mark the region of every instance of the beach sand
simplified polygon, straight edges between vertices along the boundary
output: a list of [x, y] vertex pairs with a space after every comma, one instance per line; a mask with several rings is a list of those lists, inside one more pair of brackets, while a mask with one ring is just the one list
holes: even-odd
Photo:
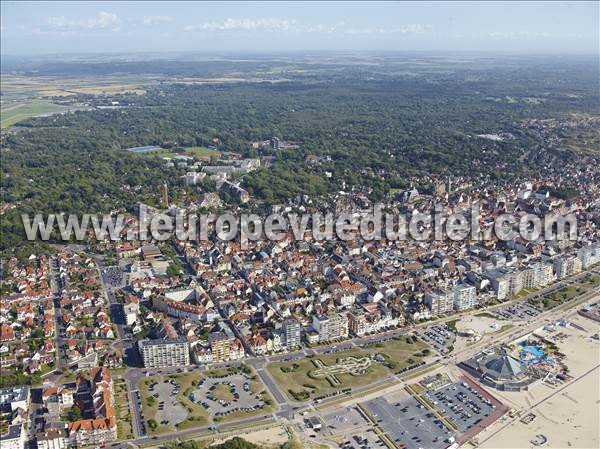
[[[547, 448], [600, 448], [600, 342], [589, 337], [598, 330], [598, 323], [573, 314], [568, 320], [586, 328], [586, 332], [570, 327], [557, 327], [558, 332], [562, 332], [567, 337], [557, 342], [560, 351], [566, 355], [565, 361], [574, 380], [553, 388], [544, 384], [533, 387], [532, 391], [516, 393], [500, 392], [492, 389], [488, 390], [511, 408], [523, 411], [520, 418], [513, 420], [507, 416], [500, 420], [478, 436], [480, 447], [505, 449], [537, 447], [530, 442], [540, 434], [548, 438]], [[536, 419], [528, 425], [519, 420], [530, 412], [536, 415]], [[545, 336], [550, 335], [541, 331]]]

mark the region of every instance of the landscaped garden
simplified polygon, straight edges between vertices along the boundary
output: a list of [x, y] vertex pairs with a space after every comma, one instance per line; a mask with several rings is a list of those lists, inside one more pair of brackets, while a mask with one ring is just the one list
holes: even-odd
[[133, 438], [133, 434], [131, 413], [129, 404], [127, 384], [124, 379], [117, 379], [114, 383], [115, 408], [118, 420], [117, 421], [117, 431], [119, 440], [129, 439]]
[[[283, 391], [293, 400], [300, 401], [322, 397], [343, 389], [364, 387], [390, 375], [398, 373], [409, 366], [419, 364], [431, 352], [425, 343], [413, 336], [405, 336], [396, 338], [380, 343], [335, 353], [311, 356], [290, 362], [275, 362], [267, 365], [267, 369]], [[366, 357], [370, 362], [364, 361]]]

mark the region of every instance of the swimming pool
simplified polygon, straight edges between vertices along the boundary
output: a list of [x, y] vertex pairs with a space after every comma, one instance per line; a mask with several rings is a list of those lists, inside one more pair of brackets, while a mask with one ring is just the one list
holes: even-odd
[[519, 354], [521, 361], [525, 361], [534, 362], [542, 360], [546, 357], [546, 353], [541, 346], [537, 346], [531, 345], [523, 346], [519, 345], [518, 348]]

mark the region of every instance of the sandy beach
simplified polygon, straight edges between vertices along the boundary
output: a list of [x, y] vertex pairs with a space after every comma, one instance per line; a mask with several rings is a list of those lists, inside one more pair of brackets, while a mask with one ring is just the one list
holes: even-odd
[[[571, 381], [553, 388], [544, 384], [534, 387], [531, 391], [518, 393], [489, 390], [511, 408], [523, 411], [520, 417], [514, 420], [506, 416], [479, 435], [480, 447], [505, 449], [537, 447], [531, 442], [538, 435], [543, 435], [547, 440], [547, 448], [598, 448], [600, 444], [599, 426], [600, 418], [600, 342], [589, 337], [598, 330], [598, 323], [573, 314], [569, 320], [587, 329], [582, 331], [572, 327], [558, 327], [554, 334], [561, 333], [566, 336], [557, 342], [560, 351], [566, 355], [565, 361], [573, 377]], [[536, 417], [530, 424], [524, 424], [520, 419], [532, 412]], [[539, 333], [545, 336], [553, 336], [545, 331]]]

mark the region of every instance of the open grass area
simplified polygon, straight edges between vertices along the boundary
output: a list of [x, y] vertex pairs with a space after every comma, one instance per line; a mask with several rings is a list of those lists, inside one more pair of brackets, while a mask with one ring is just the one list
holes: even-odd
[[262, 384], [259, 382], [255, 381], [250, 383], [250, 391], [254, 394], [255, 394], [263, 390], [264, 388]]
[[579, 294], [585, 292], [582, 288], [574, 286], [570, 286], [560, 290], [551, 294], [545, 295], [542, 300], [544, 310], [554, 309], [553, 308], [563, 303], [568, 301]]
[[184, 373], [172, 375], [169, 376], [170, 379], [174, 379], [180, 386], [180, 390], [177, 396], [177, 401], [187, 410], [188, 414], [187, 419], [176, 425], [177, 429], [183, 429], [206, 425], [209, 423], [210, 419], [209, 415], [203, 407], [190, 400], [189, 397], [202, 377], [198, 373], [191, 373]]
[[597, 128], [572, 128], [564, 130], [565, 135], [563, 139], [563, 143], [569, 150], [579, 152], [600, 153], [600, 130]]
[[121, 379], [117, 379], [114, 383], [115, 401], [115, 408], [118, 420], [117, 421], [117, 431], [119, 440], [129, 439], [133, 438], [132, 420], [130, 406], [129, 407], [128, 389], [125, 380]]
[[215, 423], [224, 423], [247, 418], [254, 416], [264, 415], [268, 415], [272, 412], [274, 407], [274, 403], [270, 396], [267, 392], [263, 387], [260, 395], [265, 404], [263, 408], [252, 411], [237, 411], [225, 416], [215, 417], [214, 420]]
[[218, 156], [220, 153], [216, 150], [211, 148], [199, 146], [196, 146], [192, 147], [188, 147], [184, 148], [185, 153], [189, 153], [199, 157], [214, 156]]
[[446, 324], [451, 330], [456, 331], [456, 324], [459, 320], [458, 319], [454, 319], [454, 320], [447, 321]]
[[162, 376], [151, 376], [153, 377], [148, 377], [141, 381], [138, 386], [142, 400], [142, 409], [144, 417], [148, 425], [148, 430], [150, 434], [155, 435], [168, 432], [173, 430], [172, 426], [159, 424], [155, 419], [157, 414], [159, 401], [155, 398], [154, 398], [150, 392], [150, 385], [155, 382], [161, 382], [164, 380]]
[[10, 422], [10, 415], [6, 414], [8, 415], [1, 416], [0, 419], [0, 435], [4, 435], [8, 430], [8, 429]]
[[589, 290], [589, 289], [593, 289], [598, 287], [599, 285], [600, 287], [600, 276], [592, 276], [591, 278], [583, 282], [583, 286]]
[[175, 153], [168, 149], [159, 149], [155, 150], [142, 152], [130, 152], [130, 153], [140, 157], [158, 157], [166, 159], [170, 159], [177, 153]]
[[0, 110], [0, 124], [2, 128], [8, 127], [16, 124], [19, 122], [32, 117], [45, 114], [60, 112], [66, 110], [67, 108], [63, 106], [55, 104], [47, 100], [33, 99], [31, 100], [27, 100], [3, 104]]
[[234, 396], [229, 386], [224, 384], [218, 384], [213, 391], [213, 395], [214, 395], [216, 399], [222, 400], [228, 402], [229, 402], [233, 401], [234, 397]]
[[[268, 371], [280, 386], [283, 391], [293, 400], [299, 401], [317, 398], [345, 388], [363, 387], [382, 379], [391, 374], [395, 373], [412, 364], [420, 362], [423, 356], [423, 350], [427, 350], [428, 346], [422, 341], [411, 342], [405, 337], [361, 348], [355, 348], [334, 354], [318, 355], [290, 362], [275, 362], [267, 365]], [[385, 359], [383, 363], [373, 362], [364, 374], [356, 375], [348, 373], [335, 374], [340, 383], [334, 387], [326, 377], [315, 378], [312, 374], [317, 368], [316, 363], [317, 359], [328, 366], [334, 365], [341, 359], [349, 357], [362, 358], [373, 354], [379, 354]]]
[[193, 147], [187, 147], [183, 149], [183, 152], [175, 151], [168, 149], [163, 149], [151, 151], [136, 153], [140, 156], [149, 157], [173, 158], [179, 154], [187, 154], [193, 156], [197, 159], [209, 160], [211, 156], [219, 157], [221, 153], [214, 149], [206, 147], [197, 146]]
[[475, 317], [480, 317], [493, 319], [497, 319], [497, 316], [491, 313], [487, 312], [481, 312], [483, 313], [479, 313], [475, 314]]
[[600, 285], [600, 276], [596, 275], [591, 275], [586, 278], [579, 281], [579, 282], [543, 296], [540, 301], [543, 308], [543, 310], [549, 310], [567, 302], [578, 296], [588, 292]]
[[538, 289], [533, 288], [531, 289], [525, 289], [521, 290], [518, 294], [511, 297], [508, 299], [511, 301], [519, 300], [524, 298], [535, 293]]

